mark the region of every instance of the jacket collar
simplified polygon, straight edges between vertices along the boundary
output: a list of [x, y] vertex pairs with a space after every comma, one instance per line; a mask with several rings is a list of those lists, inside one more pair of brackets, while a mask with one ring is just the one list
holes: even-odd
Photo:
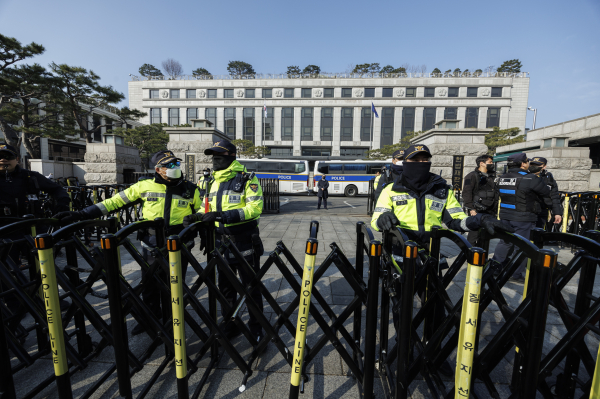
[[[430, 193], [434, 191], [434, 187], [441, 185], [446, 186], [446, 181], [440, 176], [430, 172], [430, 179], [427, 187], [421, 194], [421, 196]], [[400, 174], [396, 180], [395, 178], [392, 188], [393, 191], [401, 192], [402, 191], [409, 192], [417, 196], [415, 192], [411, 188], [407, 187], [402, 184], [402, 174]]]
[[236, 160], [234, 160], [229, 167], [223, 170], [217, 171], [214, 172], [214, 178], [216, 182], [223, 182], [231, 180], [237, 173], [245, 171], [245, 167]]

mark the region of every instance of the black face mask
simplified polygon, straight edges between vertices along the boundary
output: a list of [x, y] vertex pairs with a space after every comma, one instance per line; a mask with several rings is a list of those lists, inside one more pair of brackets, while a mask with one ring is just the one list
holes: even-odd
[[486, 169], [488, 173], [493, 172], [495, 168], [495, 165], [493, 164], [486, 164]]
[[418, 193], [422, 192], [427, 188], [430, 178], [430, 170], [432, 163], [430, 162], [406, 162], [403, 164], [404, 168], [403, 169], [402, 180], [408, 187], [414, 190]]
[[529, 170], [530, 173], [536, 173], [540, 172], [543, 168], [543, 166], [539, 165], [530, 165]]
[[391, 167], [393, 171], [397, 174], [401, 174], [403, 172], [403, 168], [404, 169], [402, 164], [392, 164]]
[[213, 169], [216, 171], [224, 170], [224, 169], [228, 168], [231, 164], [236, 158], [235, 156], [218, 155], [214, 155], [213, 158]]

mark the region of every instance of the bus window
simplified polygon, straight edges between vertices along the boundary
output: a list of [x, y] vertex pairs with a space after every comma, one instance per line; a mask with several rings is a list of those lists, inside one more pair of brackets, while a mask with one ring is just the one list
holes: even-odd
[[296, 170], [296, 163], [292, 162], [281, 162], [280, 165], [281, 169], [281, 173], [298, 173], [294, 170]]
[[346, 163], [344, 166], [344, 170], [345, 174], [366, 174], [366, 164], [354, 164]]
[[279, 163], [275, 162], [257, 162], [257, 167], [256, 171], [260, 173], [260, 172], [273, 173], [278, 173], [279, 171]]
[[241, 164], [246, 167], [247, 171], [251, 172], [257, 170], [257, 162], [254, 162], [242, 161]]
[[367, 174], [376, 174], [377, 172], [381, 172], [382, 167], [383, 169], [384, 164], [368, 164], [367, 167]]
[[329, 173], [333, 174], [337, 174], [337, 175], [345, 173], [343, 171], [343, 164], [329, 164]]
[[295, 166], [295, 173], [301, 173], [305, 172], [306, 168], [304, 163], [296, 163]]
[[329, 172], [329, 166], [328, 164], [322, 163], [323, 164], [319, 164], [317, 171], [320, 173], [324, 174], [328, 174]]

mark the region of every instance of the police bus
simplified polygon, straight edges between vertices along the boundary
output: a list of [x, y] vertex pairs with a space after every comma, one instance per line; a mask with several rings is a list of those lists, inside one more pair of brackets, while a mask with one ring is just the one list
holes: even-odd
[[307, 193], [308, 189], [309, 177], [308, 161], [302, 160], [292, 161], [269, 159], [236, 159], [250, 172], [255, 172], [258, 178], [275, 178], [279, 179], [279, 189], [280, 193]]
[[368, 194], [369, 181], [375, 178], [376, 172], [380, 171], [384, 165], [389, 169], [392, 162], [391, 160], [380, 160], [376, 161], [364, 160], [340, 161], [319, 161], [315, 162], [314, 173], [314, 185], [313, 192], [318, 192], [317, 184], [321, 179], [323, 174], [327, 175], [325, 180], [329, 181], [329, 194], [343, 194], [349, 197], [353, 197], [359, 194]]

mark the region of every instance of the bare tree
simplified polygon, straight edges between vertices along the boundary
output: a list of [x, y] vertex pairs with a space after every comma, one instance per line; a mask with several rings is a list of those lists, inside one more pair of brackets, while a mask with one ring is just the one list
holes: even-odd
[[485, 71], [487, 73], [493, 73], [495, 70], [495, 66], [491, 65], [487, 67], [486, 66]]
[[345, 73], [353, 73], [354, 70], [356, 66], [355, 64], [350, 63], [349, 65], [348, 63]]
[[171, 79], [183, 74], [183, 68], [181, 64], [177, 61], [171, 58], [168, 59], [162, 62], [162, 66], [165, 73]]
[[419, 68], [418, 72], [423, 74], [427, 72], [427, 66], [424, 64], [423, 64], [418, 67], [418, 70]]

